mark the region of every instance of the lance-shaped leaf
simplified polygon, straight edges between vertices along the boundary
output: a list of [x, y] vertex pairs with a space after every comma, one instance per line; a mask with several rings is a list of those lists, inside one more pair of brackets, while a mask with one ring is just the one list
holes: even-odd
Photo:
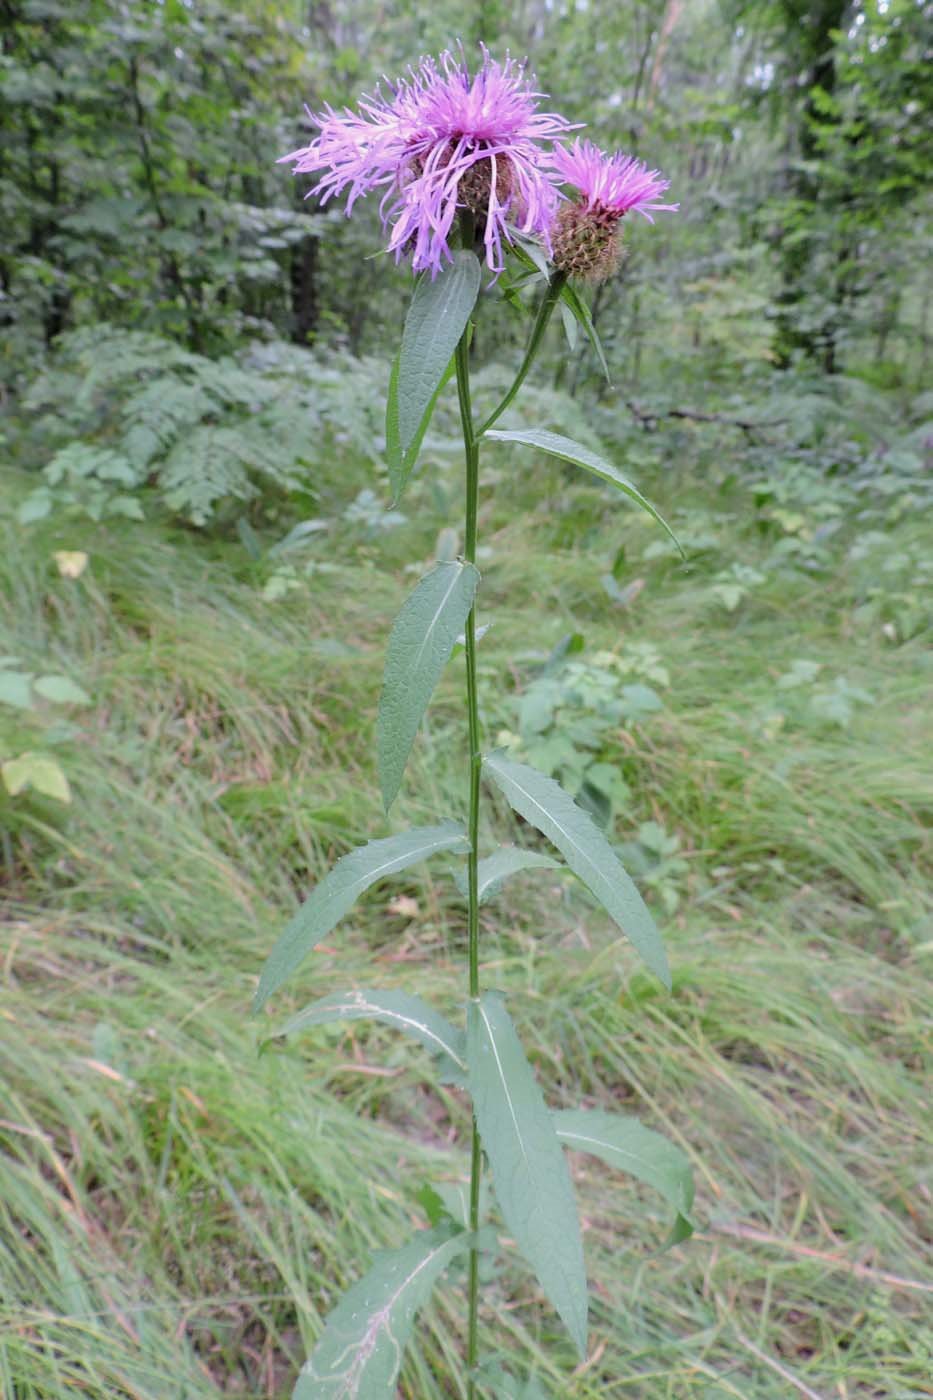
[[400, 834], [371, 842], [343, 856], [320, 882], [283, 931], [263, 967], [253, 1005], [254, 1011], [259, 1010], [273, 993], [280, 988], [312, 948], [324, 938], [351, 907], [362, 892], [381, 879], [407, 868], [440, 851], [469, 852], [469, 841], [461, 825], [451, 820], [431, 827], [416, 828]]
[[264, 1050], [272, 1040], [289, 1036], [313, 1026], [344, 1020], [372, 1019], [391, 1026], [411, 1036], [425, 1046], [431, 1053], [447, 1057], [461, 1070], [466, 1071], [464, 1036], [449, 1021], [418, 997], [394, 990], [354, 989], [329, 995], [312, 1003], [301, 1010], [270, 1037], [263, 1040], [260, 1049]]
[[617, 468], [584, 446], [570, 439], [544, 429], [510, 430], [489, 429], [483, 434], [486, 438], [533, 447], [583, 468], [616, 487], [653, 517], [664, 529], [680, 550], [680, 544], [671, 528], [657, 510]]
[[394, 500], [398, 501], [412, 468], [457, 344], [467, 325], [479, 291], [481, 276], [480, 264], [472, 250], [459, 250], [450, 264], [444, 266], [434, 279], [424, 275], [417, 283], [405, 323], [399, 354], [393, 368], [387, 405], [386, 431], [387, 459]]
[[571, 1180], [552, 1119], [500, 995], [491, 992], [469, 1005], [467, 1039], [468, 1082], [484, 1151], [490, 1163], [495, 1193], [505, 1224], [584, 1357], [586, 1352], [588, 1298], [580, 1228]]
[[[494, 853], [478, 861], [478, 896], [480, 904], [484, 903], [497, 893], [508, 876], [526, 869], [544, 868], [549, 869], [561, 869], [560, 862], [545, 854], [513, 846], [500, 846]], [[453, 876], [458, 889], [466, 899], [468, 893], [468, 882], [465, 870], [457, 870]]]
[[689, 1160], [682, 1150], [660, 1134], [645, 1127], [636, 1118], [598, 1110], [563, 1110], [552, 1114], [558, 1138], [566, 1147], [597, 1156], [609, 1165], [625, 1172], [658, 1191], [675, 1210], [675, 1222], [667, 1244], [673, 1244], [689, 1237], [694, 1229], [689, 1214], [694, 1199], [694, 1184]]
[[670, 989], [671, 979], [664, 947], [653, 919], [639, 893], [606, 838], [589, 817], [557, 783], [529, 766], [512, 761], [498, 751], [484, 758], [483, 769], [500, 789], [516, 812], [540, 831], [560, 850], [570, 868], [597, 899], [666, 987]]
[[346, 1293], [328, 1317], [323, 1334], [302, 1369], [293, 1392], [293, 1400], [392, 1400], [396, 1393], [396, 1380], [417, 1310], [426, 1302], [434, 1285], [454, 1258], [470, 1246], [471, 1235], [448, 1224], [418, 1234], [402, 1248], [378, 1253], [369, 1272]]
[[591, 315], [589, 307], [570, 282], [565, 281], [561, 289], [561, 299], [583, 329], [595, 351], [606, 381], [611, 384], [611, 377], [602, 344]]
[[438, 680], [467, 619], [480, 577], [473, 564], [456, 561], [439, 563], [419, 583], [397, 616], [389, 638], [377, 724], [377, 753], [381, 788], [386, 811], [397, 794], [415, 736]]

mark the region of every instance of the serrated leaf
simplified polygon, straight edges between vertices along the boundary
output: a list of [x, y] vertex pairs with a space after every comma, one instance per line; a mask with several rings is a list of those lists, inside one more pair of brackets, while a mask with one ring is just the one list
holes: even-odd
[[416, 828], [400, 834], [371, 842], [343, 856], [320, 882], [283, 931], [263, 967], [253, 1004], [254, 1011], [258, 1011], [295, 970], [314, 946], [322, 940], [348, 911], [362, 892], [381, 879], [405, 869], [441, 851], [469, 852], [469, 841], [460, 823], [447, 821], [432, 827]]
[[66, 804], [71, 800], [70, 788], [66, 776], [56, 761], [44, 755], [28, 752], [0, 764], [0, 775], [7, 790], [13, 797], [28, 789]]
[[604, 835], [558, 783], [529, 766], [512, 761], [498, 751], [484, 758], [483, 769], [500, 789], [516, 812], [540, 831], [560, 850], [570, 868], [597, 899], [666, 987], [670, 989], [671, 979], [664, 947], [654, 921], [641, 896]]
[[462, 1070], [466, 1069], [464, 1038], [462, 1033], [420, 998], [395, 990], [354, 989], [329, 995], [304, 1008], [260, 1045], [263, 1050], [273, 1039], [287, 1037], [312, 1026], [343, 1020], [372, 1019], [391, 1026], [413, 1037], [434, 1054], [446, 1056]]
[[694, 1230], [689, 1214], [694, 1198], [694, 1184], [689, 1160], [682, 1150], [658, 1133], [645, 1127], [634, 1117], [597, 1110], [562, 1110], [554, 1113], [553, 1118], [558, 1139], [567, 1147], [597, 1156], [609, 1165], [625, 1172], [657, 1190], [676, 1212], [675, 1222], [668, 1243], [673, 1244], [689, 1237]]
[[561, 299], [570, 310], [578, 322], [583, 328], [596, 354], [607, 383], [611, 384], [611, 378], [603, 347], [587, 304], [570, 283], [565, 281], [561, 289]]
[[480, 288], [481, 266], [473, 251], [459, 250], [450, 264], [444, 266], [433, 280], [425, 274], [416, 285], [404, 327], [401, 346], [392, 371], [387, 407], [386, 426], [387, 460], [394, 501], [398, 501], [413, 466], [439, 394], [450, 373], [454, 352], [468, 322]]
[[92, 700], [82, 688], [65, 675], [41, 675], [34, 682], [34, 690], [44, 698], [53, 702], [61, 704], [90, 705]]
[[435, 687], [472, 606], [480, 575], [472, 564], [454, 561], [438, 563], [420, 582], [405, 603], [394, 623], [389, 639], [377, 723], [378, 768], [384, 804], [387, 811], [399, 790], [412, 745]]
[[[478, 896], [480, 904], [484, 903], [497, 893], [508, 876], [526, 869], [540, 868], [561, 869], [560, 863], [545, 854], [513, 846], [500, 846], [494, 853], [478, 861]], [[468, 894], [468, 881], [464, 871], [458, 870], [453, 876], [458, 889], [465, 898]]]
[[416, 1311], [427, 1300], [434, 1285], [455, 1257], [469, 1247], [471, 1235], [447, 1224], [418, 1234], [402, 1248], [378, 1253], [368, 1273], [346, 1293], [328, 1317], [322, 1336], [299, 1374], [292, 1400], [389, 1400], [396, 1395], [396, 1381], [405, 1348], [409, 1340]]
[[616, 487], [653, 517], [664, 529], [680, 550], [680, 545], [674, 532], [657, 510], [626, 477], [611, 464], [584, 446], [560, 435], [543, 429], [511, 430], [488, 429], [483, 436], [495, 440], [534, 447], [587, 470]]
[[501, 997], [493, 992], [469, 1004], [467, 1040], [468, 1081], [483, 1148], [490, 1164], [496, 1196], [505, 1224], [584, 1357], [586, 1352], [588, 1298], [580, 1228], [570, 1176], [551, 1117]]

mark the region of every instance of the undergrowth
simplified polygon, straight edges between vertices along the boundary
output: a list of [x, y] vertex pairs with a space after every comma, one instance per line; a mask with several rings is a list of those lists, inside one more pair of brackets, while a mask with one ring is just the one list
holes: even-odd
[[[513, 991], [525, 1038], [551, 1101], [626, 1108], [676, 1138], [695, 1164], [699, 1235], [662, 1254], [665, 1221], [652, 1196], [586, 1158], [574, 1159], [594, 1294], [592, 1355], [566, 1383], [567, 1345], [515, 1276], [484, 1315], [485, 1349], [531, 1356], [549, 1393], [576, 1397], [907, 1400], [930, 1394], [929, 1127], [924, 1100], [924, 972], [931, 951], [929, 569], [912, 462], [879, 488], [845, 471], [762, 479], [744, 432], [690, 425], [657, 428], [626, 428], [629, 468], [684, 536], [689, 563], [678, 564], [649, 522], [534, 458], [499, 458], [495, 514], [483, 503], [485, 607], [486, 733], [578, 780], [664, 922], [675, 993], [662, 996], [582, 892], [550, 871], [531, 871], [502, 891], [485, 933], [485, 982]], [[35, 481], [7, 472], [0, 523], [0, 650], [27, 674], [67, 676], [92, 703], [0, 706], [0, 760], [24, 751], [52, 756], [71, 783], [70, 805], [30, 791], [1, 795], [4, 896], [0, 1055], [0, 1391], [19, 1400], [82, 1394], [98, 1397], [284, 1396], [338, 1291], [424, 1215], [413, 1191], [427, 1178], [456, 1186], [469, 1113], [457, 1091], [413, 1073], [410, 1051], [377, 1026], [328, 1027], [261, 1061], [246, 1009], [273, 932], [334, 857], [383, 820], [369, 753], [386, 625], [411, 583], [403, 562], [453, 550], [445, 495], [420, 485], [403, 518], [385, 517], [367, 459], [343, 446], [319, 527], [283, 540], [266, 522], [234, 539], [199, 538], [166, 525], [51, 516], [24, 529], [14, 518]], [[381, 979], [455, 1009], [464, 924], [457, 888], [439, 864], [379, 888], [342, 924], [306, 971], [293, 1005], [361, 978], [375, 956]], [[453, 667], [413, 755], [417, 776], [397, 820], [423, 821], [464, 805]], [[460, 1309], [439, 1299], [404, 1370], [402, 1394], [420, 1400], [456, 1394], [435, 1376], [458, 1374]], [[78, 578], [60, 573], [59, 552], [90, 556]], [[531, 638], [523, 623], [530, 598], [550, 622]], [[559, 955], [538, 958], [544, 913]], [[644, 480], [654, 455], [686, 466]], [[499, 808], [499, 835], [520, 834]]]

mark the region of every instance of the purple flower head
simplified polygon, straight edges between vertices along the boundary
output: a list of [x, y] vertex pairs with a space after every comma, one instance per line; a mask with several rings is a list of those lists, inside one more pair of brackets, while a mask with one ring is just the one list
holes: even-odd
[[388, 84], [392, 95], [363, 96], [356, 111], [326, 109], [314, 119], [320, 134], [306, 147], [281, 158], [294, 163], [294, 173], [324, 172], [310, 192], [325, 201], [347, 191], [347, 214], [358, 198], [378, 188], [386, 189], [379, 209], [389, 233], [388, 248], [398, 258], [411, 251], [413, 268], [437, 274], [444, 260], [453, 258], [448, 240], [459, 208], [472, 210], [481, 233], [489, 268], [501, 272], [508, 223], [546, 242], [558, 199], [552, 153], [541, 144], [558, 141], [572, 127], [560, 115], [538, 111], [540, 94], [532, 89], [523, 66], [508, 58], [502, 63], [492, 60], [484, 47], [479, 71], [472, 77], [463, 58], [445, 51], [437, 61], [426, 57], [399, 82]]
[[608, 156], [590, 141], [577, 139], [570, 148], [555, 148], [552, 154], [553, 165], [562, 181], [577, 187], [584, 205], [597, 208], [620, 217], [634, 209], [652, 222], [651, 211], [677, 211], [680, 205], [657, 203], [658, 197], [668, 189], [670, 182], [635, 158], [618, 153]]
[[577, 139], [570, 148], [555, 147], [550, 158], [560, 182], [576, 185], [577, 197], [561, 205], [552, 230], [553, 261], [556, 267], [567, 275], [596, 282], [606, 279], [616, 268], [623, 253], [620, 223], [625, 214], [634, 209], [653, 223], [652, 211], [675, 210], [680, 206], [657, 202], [669, 186], [669, 181], [637, 159], [619, 154], [607, 156], [591, 142]]

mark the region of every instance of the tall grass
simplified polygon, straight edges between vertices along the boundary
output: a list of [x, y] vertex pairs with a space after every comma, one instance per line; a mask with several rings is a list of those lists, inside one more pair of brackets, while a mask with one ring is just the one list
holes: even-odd
[[[556, 1396], [906, 1400], [931, 1394], [929, 1124], [923, 1084], [930, 929], [928, 821], [933, 788], [923, 640], [893, 641], [857, 618], [863, 587], [841, 536], [820, 575], [767, 568], [771, 544], [739, 525], [746, 500], [711, 489], [660, 501], [687, 525], [702, 512], [721, 542], [686, 569], [644, 555], [651, 531], [597, 490], [572, 487], [560, 471], [514, 469], [486, 510], [483, 608], [494, 625], [481, 644], [486, 733], [515, 727], [515, 701], [562, 633], [584, 633], [585, 653], [652, 639], [672, 678], [661, 714], [599, 739], [633, 792], [613, 835], [624, 842], [648, 819], [681, 838], [668, 940], [676, 990], [663, 997], [580, 891], [547, 871], [521, 876], [484, 913], [485, 982], [505, 989], [550, 1100], [620, 1107], [673, 1134], [696, 1164], [699, 1236], [661, 1253], [667, 1222], [652, 1195], [587, 1158], [574, 1158], [595, 1295], [592, 1356], [578, 1368], [529, 1280], [516, 1274], [486, 1296], [484, 1350], [535, 1368]], [[245, 1015], [260, 963], [283, 919], [334, 856], [382, 826], [370, 744], [385, 628], [411, 579], [405, 561], [430, 557], [440, 520], [425, 492], [409, 523], [378, 542], [349, 524], [335, 527], [326, 549], [334, 566], [274, 604], [260, 594], [265, 574], [235, 543], [209, 543], [157, 526], [114, 531], [79, 522], [4, 532], [0, 569], [0, 651], [77, 679], [94, 698], [90, 710], [17, 718], [16, 742], [54, 750], [74, 787], [71, 809], [27, 797], [3, 807], [13, 860], [6, 870], [0, 1015], [0, 1390], [10, 1398], [284, 1396], [329, 1307], [376, 1247], [396, 1242], [422, 1213], [415, 1194], [422, 1180], [463, 1180], [468, 1113], [460, 1094], [438, 1083], [431, 1065], [379, 1027], [323, 1028], [286, 1050], [257, 1058], [260, 1028]], [[417, 991], [458, 1013], [464, 911], [442, 861], [372, 893], [334, 933], [276, 1013], [363, 978]], [[420, 743], [399, 820], [462, 811], [455, 666], [443, 683]], [[404, 1372], [402, 1394], [420, 1400], [461, 1395], [458, 1277], [432, 1308]], [[870, 693], [843, 729], [777, 683], [800, 657]], [[766, 579], [730, 614], [709, 592], [718, 569], [734, 558], [762, 567]], [[628, 608], [613, 603], [599, 584], [622, 545], [643, 588]], [[91, 565], [79, 581], [58, 577], [53, 549], [88, 549]], [[919, 535], [909, 519], [889, 527], [890, 549], [915, 549]], [[528, 841], [501, 810], [495, 834]], [[549, 623], [529, 639], [530, 603]]]

